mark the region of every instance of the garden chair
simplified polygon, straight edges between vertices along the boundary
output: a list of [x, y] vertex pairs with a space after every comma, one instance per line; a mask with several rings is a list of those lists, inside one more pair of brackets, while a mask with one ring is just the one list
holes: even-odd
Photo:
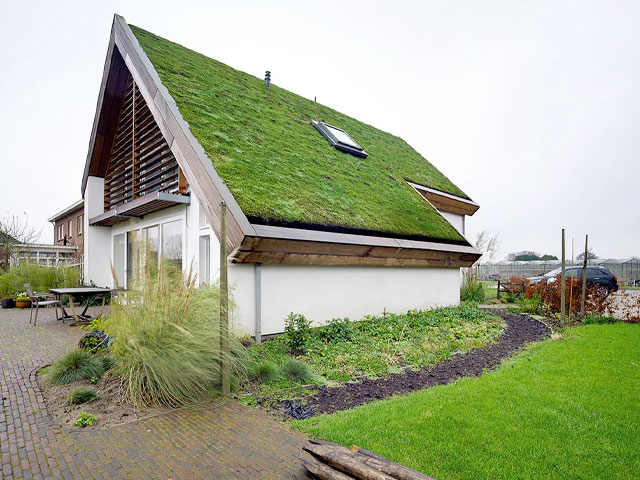
[[55, 307], [56, 319], [58, 318], [58, 306], [62, 307], [60, 301], [56, 300], [47, 300], [47, 298], [51, 298], [53, 296], [48, 293], [34, 293], [30, 284], [23, 284], [23, 285], [27, 294], [31, 301], [30, 318], [30, 324], [32, 321], [34, 307], [36, 312], [33, 321], [34, 327], [37, 323], [38, 309], [41, 307], [47, 307], [52, 305]]

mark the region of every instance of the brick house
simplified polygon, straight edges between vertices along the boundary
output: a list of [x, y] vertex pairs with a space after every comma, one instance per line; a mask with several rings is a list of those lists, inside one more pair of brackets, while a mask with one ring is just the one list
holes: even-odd
[[72, 246], [77, 247], [76, 254], [78, 258], [82, 257], [84, 253], [84, 200], [81, 199], [62, 210], [47, 220], [53, 224], [54, 232], [54, 245], [65, 246]]

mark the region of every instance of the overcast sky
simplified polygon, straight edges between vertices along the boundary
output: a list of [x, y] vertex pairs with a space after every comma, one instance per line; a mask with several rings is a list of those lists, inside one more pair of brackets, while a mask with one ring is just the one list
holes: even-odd
[[467, 235], [472, 241], [481, 229], [500, 234], [501, 256], [524, 249], [559, 255], [561, 227], [582, 246], [587, 232], [596, 253], [603, 257], [640, 256], [640, 51], [640, 1], [512, 2], [442, 1], [436, 2], [262, 1], [131, 1], [23, 2], [2, 0], [0, 11], [0, 212], [27, 213], [30, 223], [43, 227], [43, 241], [52, 242], [53, 230], [46, 219], [81, 197], [80, 185], [113, 16], [117, 12], [129, 22], [257, 76], [271, 69], [273, 83], [404, 138], [482, 207], [467, 223]]

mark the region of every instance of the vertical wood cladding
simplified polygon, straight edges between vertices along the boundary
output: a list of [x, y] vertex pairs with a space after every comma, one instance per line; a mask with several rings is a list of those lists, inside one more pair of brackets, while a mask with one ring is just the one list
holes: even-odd
[[186, 193], [186, 186], [175, 158], [154, 120], [153, 116], [133, 79], [129, 73], [105, 177], [104, 203], [105, 211], [154, 191], [163, 191], [171, 193]]

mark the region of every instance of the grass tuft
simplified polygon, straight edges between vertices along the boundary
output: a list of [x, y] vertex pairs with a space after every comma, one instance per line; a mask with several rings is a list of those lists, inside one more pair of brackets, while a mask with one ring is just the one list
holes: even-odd
[[263, 383], [272, 382], [278, 378], [279, 374], [277, 366], [274, 362], [267, 360], [260, 360], [254, 364], [253, 369], [253, 376], [261, 382]]
[[98, 398], [98, 395], [95, 389], [91, 388], [78, 388], [70, 392], [67, 398], [68, 403], [71, 405], [77, 405], [87, 403], [94, 400]]
[[82, 350], [75, 350], [54, 362], [47, 372], [50, 382], [57, 384], [67, 384], [76, 381], [99, 377], [103, 374], [103, 366], [99, 359], [87, 352]]
[[310, 367], [302, 361], [293, 358], [289, 358], [282, 366], [282, 372], [285, 377], [290, 380], [303, 383], [308, 382], [312, 377], [312, 373]]

